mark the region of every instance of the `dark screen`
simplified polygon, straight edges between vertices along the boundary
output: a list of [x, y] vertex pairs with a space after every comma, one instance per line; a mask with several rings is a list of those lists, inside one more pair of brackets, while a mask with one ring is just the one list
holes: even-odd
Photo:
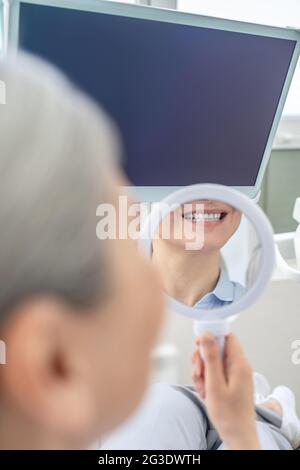
[[134, 184], [145, 186], [185, 185], [202, 182], [211, 182], [234, 186], [254, 186], [295, 46], [295, 41], [205, 28], [66, 9], [21, 3], [19, 39], [21, 47], [51, 61], [63, 70], [74, 82], [91, 95], [115, 118], [121, 131], [125, 145], [124, 169]]

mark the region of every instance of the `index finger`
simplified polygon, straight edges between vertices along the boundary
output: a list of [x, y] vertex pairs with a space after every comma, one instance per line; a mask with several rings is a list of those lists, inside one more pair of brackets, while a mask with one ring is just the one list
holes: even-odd
[[210, 334], [204, 334], [200, 340], [200, 347], [202, 348], [204, 356], [205, 372], [205, 376], [206, 390], [207, 394], [211, 395], [215, 394], [222, 389], [226, 384], [226, 380], [224, 372], [223, 361], [221, 353], [220, 348], [215, 337]]

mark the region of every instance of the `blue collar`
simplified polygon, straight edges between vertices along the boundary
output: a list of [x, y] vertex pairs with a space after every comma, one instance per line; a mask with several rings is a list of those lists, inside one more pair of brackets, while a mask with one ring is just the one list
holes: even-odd
[[227, 272], [225, 270], [221, 269], [218, 281], [213, 291], [208, 293], [201, 299], [195, 303], [194, 307], [198, 308], [210, 304], [216, 304], [215, 306], [233, 302], [236, 296], [236, 289], [239, 285], [229, 279]]
[[234, 300], [234, 283], [230, 280], [226, 271], [222, 269], [220, 273], [218, 281], [214, 289], [211, 293], [212, 294], [222, 301], [231, 302]]

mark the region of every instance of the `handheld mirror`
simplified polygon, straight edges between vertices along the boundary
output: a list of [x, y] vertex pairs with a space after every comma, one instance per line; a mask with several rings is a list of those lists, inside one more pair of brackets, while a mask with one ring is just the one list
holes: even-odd
[[219, 340], [222, 349], [225, 337], [229, 331], [231, 321], [239, 314], [252, 305], [264, 290], [272, 275], [275, 260], [273, 234], [272, 228], [267, 218], [261, 209], [245, 195], [231, 188], [213, 184], [199, 184], [186, 187], [169, 195], [156, 205], [141, 227], [140, 248], [145, 255], [152, 259], [160, 273], [170, 310], [195, 320], [195, 331], [197, 335], [207, 332], [214, 334]]

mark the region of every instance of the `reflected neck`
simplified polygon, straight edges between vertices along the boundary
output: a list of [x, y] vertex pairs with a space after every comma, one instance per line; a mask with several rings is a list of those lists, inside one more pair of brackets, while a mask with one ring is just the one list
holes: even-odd
[[164, 240], [153, 240], [153, 251], [152, 260], [159, 272], [161, 276], [164, 288], [167, 294], [172, 297], [188, 306], [192, 306], [215, 288], [220, 274], [220, 254], [219, 250], [211, 250], [207, 251], [197, 250], [190, 251]]

